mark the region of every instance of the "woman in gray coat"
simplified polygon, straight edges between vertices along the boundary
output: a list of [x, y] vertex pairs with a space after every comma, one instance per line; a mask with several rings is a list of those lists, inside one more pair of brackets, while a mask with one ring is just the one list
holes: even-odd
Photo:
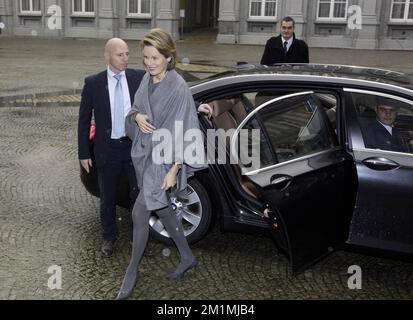
[[[170, 197], [170, 192], [174, 189], [177, 195], [184, 197], [186, 193], [188, 177], [195, 171], [205, 167], [204, 154], [199, 153], [194, 157], [192, 151], [190, 161], [184, 157], [187, 148], [193, 146], [194, 142], [185, 142], [184, 135], [189, 132], [199, 132], [199, 125], [194, 101], [190, 91], [184, 79], [174, 70], [177, 56], [175, 45], [170, 35], [161, 29], [154, 29], [141, 41], [141, 47], [143, 54], [143, 61], [147, 71], [135, 96], [134, 105], [126, 120], [126, 130], [129, 137], [133, 140], [132, 151], [132, 159], [135, 169], [140, 193], [137, 199], [132, 213], [134, 226], [132, 253], [131, 261], [128, 267], [117, 299], [127, 299], [132, 293], [138, 279], [138, 266], [144, 252], [149, 233], [149, 220], [151, 211], [155, 211], [179, 250], [181, 261], [176, 270], [165, 277], [171, 280], [177, 280], [183, 277], [186, 271], [197, 266], [198, 262], [190, 249], [183, 231], [182, 223], [177, 217], [171, 206]], [[197, 140], [201, 146], [195, 150], [203, 150], [202, 134], [201, 140]], [[168, 136], [173, 138], [166, 141]]]

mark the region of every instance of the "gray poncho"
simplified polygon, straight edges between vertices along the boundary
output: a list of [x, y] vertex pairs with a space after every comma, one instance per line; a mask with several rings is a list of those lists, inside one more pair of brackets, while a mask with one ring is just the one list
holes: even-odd
[[[148, 210], [156, 210], [161, 209], [169, 205], [169, 194], [161, 189], [165, 177], [174, 163], [182, 164], [182, 168], [179, 173], [176, 193], [184, 201], [187, 187], [187, 180], [195, 171], [206, 167], [203, 139], [199, 126], [194, 100], [185, 81], [175, 70], [170, 70], [160, 83], [156, 85], [156, 90], [152, 93], [152, 80], [149, 72], [145, 75], [135, 96], [133, 108], [126, 118], [126, 133], [133, 142], [131, 154], [136, 173], [138, 186], [141, 190], [137, 201], [146, 205]], [[135, 120], [136, 113], [148, 115], [149, 122], [157, 128], [154, 134], [145, 134], [140, 131]]]

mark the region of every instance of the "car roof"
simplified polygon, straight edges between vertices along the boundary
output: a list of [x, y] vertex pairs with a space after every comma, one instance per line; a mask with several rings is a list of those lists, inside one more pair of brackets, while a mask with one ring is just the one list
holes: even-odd
[[270, 66], [260, 66], [247, 64], [243, 64], [233, 70], [214, 75], [208, 78], [191, 84], [191, 88], [202, 84], [216, 80], [231, 78], [238, 78], [244, 76], [257, 76], [258, 78], [262, 75], [280, 75], [282, 79], [289, 75], [292, 76], [300, 76], [300, 80], [307, 81], [314, 80], [314, 77], [327, 79], [330, 78], [341, 79], [340, 83], [351, 83], [351, 80], [367, 81], [371, 83], [391, 85], [404, 88], [413, 91], [413, 76], [402, 73], [389, 70], [356, 66], [323, 64], [281, 64]]

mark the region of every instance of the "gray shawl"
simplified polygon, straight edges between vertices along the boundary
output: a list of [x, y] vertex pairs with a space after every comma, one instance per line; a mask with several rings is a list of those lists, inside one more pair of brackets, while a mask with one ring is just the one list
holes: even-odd
[[[200, 132], [195, 104], [191, 93], [185, 81], [175, 70], [170, 70], [159, 84], [153, 94], [150, 93], [151, 76], [147, 73], [144, 77], [134, 99], [134, 104], [126, 119], [126, 133], [133, 142], [131, 155], [137, 178], [138, 186], [142, 193], [144, 189], [144, 197], [148, 210], [157, 210], [168, 205], [169, 196], [161, 188], [165, 177], [173, 164], [178, 163], [182, 164], [182, 168], [179, 173], [176, 194], [184, 203], [187, 198], [187, 179], [196, 171], [206, 167], [205, 155], [202, 135], [192, 141], [186, 141], [182, 138], [189, 130], [196, 129]], [[145, 134], [140, 131], [134, 119], [137, 113], [148, 115], [149, 120], [157, 129], [154, 134]], [[166, 128], [172, 135], [168, 143], [161, 139], [154, 141], [156, 136]], [[179, 151], [194, 150], [194, 143], [197, 143], [196, 152], [192, 152], [189, 160], [185, 153]], [[165, 158], [165, 153], [172, 155], [161, 163], [153, 159]], [[162, 144], [170, 148], [171, 152], [165, 151], [160, 148]], [[183, 130], [176, 130], [176, 120], [182, 126]], [[193, 160], [196, 153], [196, 161]]]

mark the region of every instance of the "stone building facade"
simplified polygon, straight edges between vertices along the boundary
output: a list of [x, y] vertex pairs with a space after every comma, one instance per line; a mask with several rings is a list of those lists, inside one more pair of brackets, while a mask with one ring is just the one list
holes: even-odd
[[209, 28], [217, 34], [217, 42], [231, 44], [264, 44], [268, 38], [279, 31], [279, 24], [283, 16], [291, 16], [297, 21], [296, 32], [297, 36], [307, 41], [310, 47], [332, 47], [345, 48], [413, 50], [413, 0], [0, 0], [0, 25], [2, 34], [9, 36], [30, 36], [68, 38], [108, 38], [116, 36], [128, 39], [141, 39], [151, 28], [158, 27], [168, 30], [178, 40], [182, 30], [187, 33], [198, 28]]

